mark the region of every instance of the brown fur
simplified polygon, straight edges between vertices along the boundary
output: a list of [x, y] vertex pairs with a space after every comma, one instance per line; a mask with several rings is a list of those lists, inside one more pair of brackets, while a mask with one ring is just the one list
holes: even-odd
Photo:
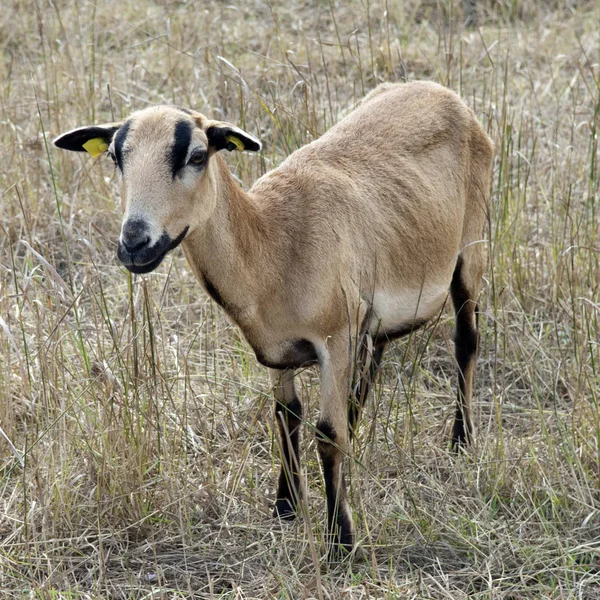
[[[355, 351], [360, 335], [385, 342], [387, 336], [433, 317], [444, 304], [450, 287], [461, 318], [462, 334], [457, 336], [457, 354], [464, 345], [454, 442], [468, 441], [473, 434], [470, 410], [475, 351], [462, 342], [476, 334], [475, 309], [485, 261], [485, 245], [482, 240], [489, 198], [492, 146], [470, 109], [452, 92], [434, 83], [418, 82], [407, 84], [385, 84], [372, 91], [354, 111], [319, 139], [293, 153], [281, 166], [258, 180], [248, 194], [239, 187], [208, 139], [210, 126], [228, 127], [196, 113], [190, 115], [171, 107], [155, 107], [131, 116], [122, 192], [125, 221], [135, 215], [148, 221], [154, 239], [165, 230], [173, 240], [189, 227], [182, 245], [186, 258], [201, 283], [220, 300], [227, 313], [237, 323], [263, 363], [294, 369], [307, 360], [300, 350], [312, 347], [321, 369], [321, 398], [318, 430], [330, 432], [334, 439], [320, 438], [319, 448], [326, 469], [328, 500], [336, 499], [328, 517], [333, 541], [348, 549], [352, 546], [351, 519], [343, 484], [342, 457], [350, 451], [347, 413]], [[208, 149], [210, 159], [202, 173], [186, 172], [172, 179], [163, 158], [172, 140], [174, 123], [186, 119], [194, 124], [193, 144]], [[297, 398], [289, 372], [277, 390], [278, 400], [283, 406]], [[280, 372], [273, 369], [272, 378], [277, 382]], [[460, 268], [453, 281], [460, 255]]]

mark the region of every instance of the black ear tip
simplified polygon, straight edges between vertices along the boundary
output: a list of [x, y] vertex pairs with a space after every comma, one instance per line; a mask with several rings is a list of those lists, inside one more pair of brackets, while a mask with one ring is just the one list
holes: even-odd
[[[64, 133], [53, 139], [52, 143], [54, 147], [61, 149], [73, 151], [84, 151], [85, 149], [81, 146], [80, 141], [77, 137], [74, 130]], [[84, 143], [85, 139], [81, 142]]]
[[77, 151], [81, 152], [85, 151], [85, 150], [79, 140], [74, 140], [67, 134], [63, 134], [52, 141], [53, 146], [59, 149], [73, 151]]
[[260, 141], [253, 139], [249, 145], [248, 143], [248, 149], [252, 151], [257, 152], [261, 151], [262, 147], [262, 145]]

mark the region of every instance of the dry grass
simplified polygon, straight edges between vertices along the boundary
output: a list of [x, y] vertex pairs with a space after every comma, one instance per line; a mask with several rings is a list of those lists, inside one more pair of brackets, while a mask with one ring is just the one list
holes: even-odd
[[[479, 598], [600, 598], [600, 220], [597, 129], [600, 121], [600, 10], [595, 2], [500, 1], [483, 3], [478, 31], [464, 31], [459, 2], [366, 0], [349, 6], [339, 2], [148, 2], [5, 1], [0, 16], [0, 138], [0, 428], [0, 593], [3, 598]], [[304, 142], [318, 136], [379, 81], [420, 78], [437, 80], [461, 92], [495, 141], [494, 207], [490, 225], [491, 260], [483, 296], [482, 342], [476, 387], [478, 442], [468, 456], [454, 457], [447, 450], [444, 426], [453, 411], [455, 376], [449, 310], [430, 328], [391, 348], [363, 422], [351, 467], [352, 501], [365, 558], [350, 565], [314, 564], [322, 556], [324, 501], [312, 432], [318, 387], [313, 371], [302, 374], [303, 399], [310, 409], [304, 432], [308, 519], [285, 527], [269, 518], [278, 463], [268, 379], [237, 331], [202, 293], [178, 251], [154, 275], [131, 278], [115, 261], [115, 244], [120, 222], [111, 161], [61, 154], [48, 147], [47, 139], [72, 127], [116, 119], [150, 103], [175, 102], [236, 123], [259, 135], [266, 145], [263, 157], [231, 156], [230, 166], [246, 186]]]

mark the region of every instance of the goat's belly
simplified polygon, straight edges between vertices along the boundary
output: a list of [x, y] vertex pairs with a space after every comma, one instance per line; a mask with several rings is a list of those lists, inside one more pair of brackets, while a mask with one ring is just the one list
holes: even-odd
[[379, 290], [375, 291], [372, 301], [372, 313], [368, 331], [375, 337], [387, 336], [394, 337], [410, 332], [414, 327], [418, 327], [431, 318], [441, 309], [448, 295], [448, 285], [428, 285], [419, 290], [403, 290], [398, 292]]

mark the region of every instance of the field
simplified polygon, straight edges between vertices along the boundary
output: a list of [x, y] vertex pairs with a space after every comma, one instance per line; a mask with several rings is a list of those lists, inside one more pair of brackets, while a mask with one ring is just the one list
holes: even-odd
[[[478, 27], [466, 29], [460, 1], [409, 0], [226, 2], [5, 0], [0, 16], [0, 445], [0, 597], [38, 599], [313, 598], [600, 599], [600, 185], [598, 139], [600, 120], [600, 7], [596, 1], [487, 0], [479, 4]], [[53, 137], [73, 127], [116, 120], [153, 103], [176, 103], [237, 124], [264, 141], [263, 154], [228, 154], [229, 166], [245, 188], [295, 149], [326, 131], [379, 82], [432, 79], [461, 93], [495, 143], [492, 209], [488, 228], [489, 262], [482, 294], [481, 340], [475, 389], [476, 443], [468, 452], [453, 456], [447, 445], [456, 389], [452, 312], [447, 307], [428, 327], [389, 348], [349, 460], [351, 499], [363, 556], [332, 565], [324, 559], [325, 500], [313, 434], [319, 393], [317, 373], [309, 368], [300, 377], [306, 417], [302, 440], [306, 517], [290, 525], [271, 519], [279, 457], [269, 378], [238, 331], [200, 289], [178, 249], [152, 275], [130, 276], [116, 261], [120, 221], [117, 178], [109, 158], [61, 153], [50, 145]]]

